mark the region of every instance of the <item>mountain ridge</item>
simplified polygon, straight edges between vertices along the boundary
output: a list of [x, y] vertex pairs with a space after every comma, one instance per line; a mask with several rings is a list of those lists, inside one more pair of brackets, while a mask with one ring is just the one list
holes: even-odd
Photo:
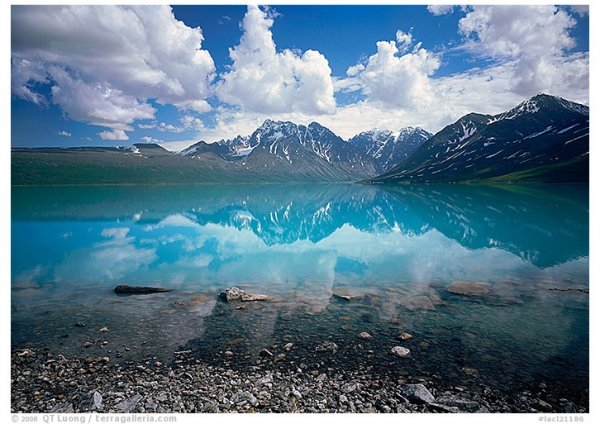
[[155, 143], [136, 143], [129, 147], [99, 147], [11, 149], [12, 185], [92, 184], [150, 184], [207, 183], [358, 182], [384, 183], [425, 182], [589, 182], [589, 107], [550, 95], [538, 94], [507, 111], [494, 115], [468, 113], [433, 135], [418, 127], [406, 127], [396, 131], [376, 129], [364, 131], [345, 141], [328, 128], [315, 122], [305, 125], [267, 119], [251, 134], [211, 143], [200, 141], [177, 153], [170, 152]]
[[441, 182], [486, 181], [507, 182], [515, 180], [522, 181], [573, 181], [580, 182], [589, 181], [589, 107], [547, 94], [538, 94], [507, 111], [494, 115], [468, 114], [442, 129], [389, 171], [371, 180], [373, 182]]

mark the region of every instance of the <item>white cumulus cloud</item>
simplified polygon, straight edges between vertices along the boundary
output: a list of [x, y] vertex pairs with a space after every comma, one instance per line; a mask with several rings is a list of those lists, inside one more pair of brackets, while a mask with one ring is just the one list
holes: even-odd
[[[176, 20], [169, 6], [16, 6], [12, 8], [12, 95], [40, 104], [49, 101], [58, 105], [69, 118], [109, 128], [102, 138], [121, 140], [126, 139], [125, 131], [132, 130], [131, 124], [136, 120], [153, 118], [155, 110], [147, 101], [152, 99], [161, 104], [172, 104], [179, 108], [205, 112], [211, 109], [206, 100], [211, 94], [215, 66], [209, 53], [201, 48], [203, 37], [200, 28], [191, 28]], [[35, 89], [36, 83], [49, 84], [52, 88], [49, 100]]]
[[448, 14], [453, 12], [454, 6], [450, 5], [429, 5], [428, 7], [427, 5], [427, 10], [432, 14], [436, 16], [439, 16]]
[[73, 135], [70, 132], [63, 130], [59, 131], [56, 133], [61, 136], [67, 137], [71, 137]]
[[576, 21], [566, 10], [553, 6], [514, 6], [473, 6], [459, 22], [460, 32], [468, 38], [466, 48], [477, 54], [503, 62], [513, 61], [516, 65], [514, 78], [510, 88], [517, 93], [527, 96], [542, 91], [550, 91], [559, 87], [568, 92], [588, 90], [589, 70], [589, 54], [567, 52], [575, 46], [575, 40], [569, 33], [576, 25]]
[[413, 42], [413, 38], [411, 33], [406, 33], [401, 30], [397, 30], [396, 35], [397, 47], [401, 50], [407, 49]]
[[142, 141], [146, 143], [160, 143], [163, 141], [150, 136], [143, 136], [139, 139]]
[[263, 11], [257, 5], [249, 6], [242, 23], [243, 34], [239, 44], [229, 51], [233, 63], [230, 70], [221, 75], [221, 79], [216, 88], [217, 96], [224, 102], [239, 106], [250, 112], [267, 113], [278, 113], [299, 112], [317, 114], [332, 113], [335, 109], [334, 93], [330, 67], [326, 58], [319, 51], [309, 50], [302, 53], [286, 49], [278, 53], [272, 35], [271, 28], [275, 20], [269, 10]]
[[129, 140], [129, 138], [127, 134], [124, 130], [117, 129], [113, 129], [111, 130], [103, 131], [97, 134], [99, 135], [101, 139], [105, 140], [116, 141], [125, 141]]
[[359, 63], [348, 68], [347, 75], [352, 79], [352, 83], [346, 82], [339, 85], [343, 87], [359, 88], [367, 97], [369, 101], [397, 108], [420, 108], [427, 107], [435, 100], [429, 78], [440, 66], [440, 60], [436, 55], [417, 44], [411, 51], [407, 52], [413, 41], [411, 34], [398, 31], [396, 35], [397, 40], [376, 42], [377, 52], [368, 58], [367, 63]]

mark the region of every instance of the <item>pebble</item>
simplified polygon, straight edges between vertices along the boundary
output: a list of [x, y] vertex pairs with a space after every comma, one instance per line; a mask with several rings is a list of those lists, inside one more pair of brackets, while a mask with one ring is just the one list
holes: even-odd
[[403, 340], [401, 341], [406, 341], [411, 339], [414, 337], [411, 334], [406, 332], [402, 332], [398, 337], [398, 339]]
[[271, 352], [267, 349], [262, 349], [259, 354], [260, 356], [265, 357], [272, 357], [274, 356], [272, 352]]
[[[551, 397], [553, 384], [543, 389], [507, 392], [491, 389], [479, 381], [473, 386], [447, 385], [443, 373], [438, 376], [425, 374], [411, 375], [411, 366], [406, 371], [398, 366], [383, 365], [390, 371], [389, 375], [373, 369], [373, 363], [365, 362], [362, 367], [338, 367], [336, 361], [346, 361], [346, 356], [326, 356], [311, 349], [302, 353], [301, 361], [293, 355], [302, 349], [287, 354], [286, 361], [281, 364], [263, 360], [254, 366], [205, 363], [187, 351], [179, 351], [171, 361], [160, 362], [155, 357], [125, 361], [121, 365], [107, 366], [110, 357], [89, 355], [81, 359], [60, 355], [52, 356], [47, 350], [15, 349], [11, 357], [13, 369], [11, 408], [13, 413], [83, 412], [156, 413], [247, 412], [416, 412], [465, 412], [469, 413], [512, 412], [578, 413], [587, 411], [587, 403], [578, 404], [562, 396]], [[324, 349], [332, 349], [332, 340], [317, 345]], [[272, 351], [279, 354], [283, 343], [275, 343]]]
[[315, 351], [320, 352], [328, 352], [336, 353], [338, 349], [338, 345], [335, 343], [330, 341], [326, 341], [317, 346]]
[[128, 413], [132, 411], [140, 400], [142, 399], [142, 395], [136, 394], [135, 395], [115, 405], [115, 409], [120, 412], [123, 413]]
[[359, 338], [365, 340], [370, 340], [374, 337], [367, 332], [362, 332], [358, 334], [358, 336]]
[[391, 353], [399, 357], [403, 357], [402, 358], [409, 356], [410, 352], [410, 350], [404, 347], [400, 346], [396, 346], [391, 349]]

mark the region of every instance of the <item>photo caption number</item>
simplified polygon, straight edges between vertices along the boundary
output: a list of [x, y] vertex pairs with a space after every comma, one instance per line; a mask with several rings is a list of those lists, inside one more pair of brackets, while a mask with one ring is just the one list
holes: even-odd
[[582, 416], [541, 416], [538, 420], [539, 422], [550, 423], [583, 423], [584, 421], [584, 417]]

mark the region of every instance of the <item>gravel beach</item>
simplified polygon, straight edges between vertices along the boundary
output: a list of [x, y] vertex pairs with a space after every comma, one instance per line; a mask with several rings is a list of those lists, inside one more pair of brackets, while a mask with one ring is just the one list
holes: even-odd
[[[457, 413], [550, 412], [583, 413], [588, 411], [587, 392], [577, 401], [554, 397], [551, 390], [542, 382], [536, 390], [503, 393], [479, 383], [468, 387], [446, 385], [440, 375], [417, 376], [382, 373], [372, 366], [349, 369], [328, 366], [328, 361], [297, 362], [284, 357], [294, 348], [288, 345], [279, 347], [280, 351], [261, 352], [254, 365], [236, 366], [235, 355], [228, 351], [222, 353], [222, 366], [207, 363], [194, 357], [190, 351], [177, 352], [168, 364], [154, 358], [120, 362], [107, 356], [90, 356], [83, 358], [69, 358], [43, 350], [24, 348], [12, 350], [11, 377], [11, 411], [28, 413], [53, 412], [161, 413], [270, 412], [325, 413], [330, 412], [369, 413]], [[321, 352], [325, 357], [335, 351], [333, 344], [323, 343]]]

